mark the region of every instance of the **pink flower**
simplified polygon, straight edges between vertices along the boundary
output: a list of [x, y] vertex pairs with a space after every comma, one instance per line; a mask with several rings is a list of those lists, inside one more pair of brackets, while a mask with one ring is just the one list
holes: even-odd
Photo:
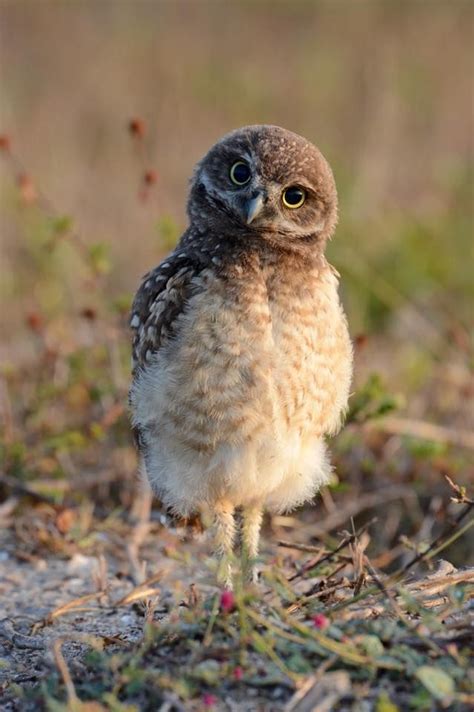
[[319, 630], [323, 630], [329, 627], [330, 623], [329, 619], [323, 614], [315, 614], [312, 619], [313, 624], [315, 628]]
[[143, 138], [145, 134], [145, 126], [144, 121], [140, 118], [136, 117], [131, 119], [128, 123], [128, 129], [131, 135], [137, 138]]
[[210, 693], [205, 693], [202, 698], [203, 704], [207, 707], [211, 708], [212, 707], [217, 703], [217, 697], [214, 695]]
[[233, 673], [234, 679], [238, 681], [240, 681], [243, 677], [243, 671], [241, 667], [239, 666], [238, 666], [234, 669]]
[[221, 595], [220, 600], [220, 609], [225, 613], [230, 613], [235, 607], [235, 598], [233, 592], [229, 590], [224, 590]]

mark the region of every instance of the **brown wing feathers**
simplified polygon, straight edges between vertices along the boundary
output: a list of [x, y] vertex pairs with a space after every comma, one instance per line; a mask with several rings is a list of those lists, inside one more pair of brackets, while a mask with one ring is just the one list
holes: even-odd
[[196, 266], [191, 265], [187, 260], [180, 260], [173, 256], [152, 271], [146, 274], [134, 300], [131, 313], [130, 326], [134, 332], [133, 349], [133, 370], [145, 365], [158, 350], [161, 346], [173, 333], [174, 323], [177, 317], [183, 310], [189, 295], [191, 278], [196, 274]]

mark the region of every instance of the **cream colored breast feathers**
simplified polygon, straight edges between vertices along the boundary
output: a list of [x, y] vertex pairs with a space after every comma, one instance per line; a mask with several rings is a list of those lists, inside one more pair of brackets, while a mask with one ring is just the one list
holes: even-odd
[[[177, 334], [139, 375], [132, 392], [134, 424], [141, 429], [145, 442], [147, 473], [162, 501], [183, 515], [224, 498], [238, 506], [260, 501], [268, 508], [281, 511], [290, 509], [311, 497], [319, 486], [327, 481], [330, 470], [322, 437], [338, 430], [347, 401], [350, 378], [350, 343], [338, 298], [336, 278], [328, 268], [307, 276], [304, 286], [285, 285], [271, 277], [266, 285], [264, 272], [256, 279], [230, 285], [205, 272], [196, 281], [195, 287], [205, 288], [191, 298], [185, 312], [178, 317]], [[271, 292], [276, 280], [279, 289]]]

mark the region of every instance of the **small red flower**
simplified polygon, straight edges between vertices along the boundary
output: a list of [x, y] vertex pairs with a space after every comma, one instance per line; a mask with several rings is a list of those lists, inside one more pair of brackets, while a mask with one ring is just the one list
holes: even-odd
[[11, 146], [11, 142], [10, 137], [6, 134], [0, 134], [0, 151], [3, 151], [7, 152], [9, 151]]
[[205, 693], [203, 696], [202, 700], [204, 705], [209, 708], [213, 707], [217, 702], [217, 700], [216, 696], [210, 693]]
[[238, 666], [234, 669], [233, 673], [234, 679], [238, 681], [242, 680], [243, 676], [243, 671], [241, 667], [239, 666]]
[[129, 121], [128, 126], [129, 133], [133, 136], [137, 138], [143, 138], [145, 134], [145, 124], [143, 120], [137, 117], [134, 117]]
[[221, 595], [220, 600], [220, 609], [225, 613], [230, 613], [235, 607], [235, 598], [233, 592], [229, 590], [224, 590]]
[[330, 623], [329, 619], [323, 614], [315, 614], [312, 619], [313, 624], [315, 628], [319, 630], [323, 630], [329, 627]]
[[149, 186], [156, 184], [158, 177], [157, 173], [154, 169], [149, 169], [144, 173], [143, 180], [146, 185]]
[[42, 333], [44, 326], [44, 321], [41, 315], [37, 312], [31, 312], [26, 315], [25, 321], [28, 327], [34, 332], [38, 334]]
[[356, 349], [360, 350], [364, 349], [367, 345], [368, 341], [368, 337], [367, 334], [363, 333], [358, 333], [354, 338], [354, 344]]

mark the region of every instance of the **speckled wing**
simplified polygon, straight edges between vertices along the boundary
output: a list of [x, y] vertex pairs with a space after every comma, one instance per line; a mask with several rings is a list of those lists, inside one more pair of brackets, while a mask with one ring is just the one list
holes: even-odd
[[[192, 280], [200, 271], [199, 266], [185, 253], [171, 255], [168, 259], [144, 276], [142, 283], [135, 296], [131, 312], [130, 325], [133, 333], [132, 358], [132, 372], [135, 380], [138, 373], [174, 334], [176, 318], [184, 311], [188, 299], [193, 291], [191, 284]], [[134, 439], [138, 449], [142, 450], [142, 441], [139, 428], [133, 428]]]
[[179, 255], [172, 255], [152, 271], [146, 274], [134, 300], [131, 313], [130, 325], [134, 334], [132, 352], [132, 365], [133, 375], [139, 369], [145, 366], [165, 342], [173, 335], [175, 322], [177, 318], [182, 312], [191, 293], [191, 280], [199, 273], [199, 266], [189, 258], [184, 252]]

